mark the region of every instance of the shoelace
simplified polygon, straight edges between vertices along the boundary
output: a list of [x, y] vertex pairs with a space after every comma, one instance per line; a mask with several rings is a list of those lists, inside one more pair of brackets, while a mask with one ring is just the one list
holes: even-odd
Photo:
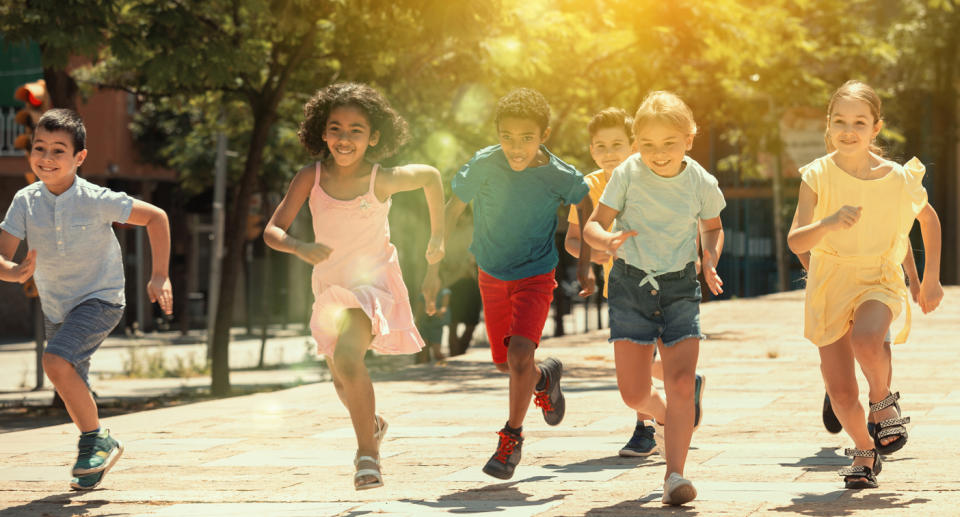
[[535, 395], [534, 403], [536, 407], [542, 408], [543, 410], [548, 412], [553, 411], [552, 403], [550, 401], [548, 392], [549, 388], [549, 380], [546, 386], [542, 391], [535, 391], [534, 395]]
[[502, 430], [497, 433], [500, 437], [497, 451], [495, 455], [498, 462], [506, 463], [508, 458], [513, 452], [518, 442], [518, 440], [505, 431]]
[[92, 456], [94, 452], [96, 444], [96, 437], [91, 439], [87, 439], [84, 437], [79, 441], [78, 446], [78, 458], [82, 458]]

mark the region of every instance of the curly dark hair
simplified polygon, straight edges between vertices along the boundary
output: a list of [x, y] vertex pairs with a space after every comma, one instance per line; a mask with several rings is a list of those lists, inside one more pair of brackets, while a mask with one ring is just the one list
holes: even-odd
[[365, 154], [366, 158], [372, 161], [384, 159], [396, 153], [399, 148], [409, 140], [408, 124], [389, 104], [379, 92], [367, 85], [358, 83], [335, 83], [318, 90], [304, 106], [304, 118], [298, 131], [299, 140], [312, 155], [325, 159], [331, 154], [326, 144], [322, 139], [328, 117], [334, 108], [345, 106], [353, 106], [365, 113], [371, 128], [371, 134], [378, 130], [381, 135], [377, 144], [368, 148]]
[[537, 123], [542, 133], [549, 127], [550, 119], [550, 107], [543, 95], [535, 90], [527, 88], [519, 88], [510, 92], [498, 101], [496, 109], [496, 123], [498, 127], [503, 118], [515, 118], [531, 120]]

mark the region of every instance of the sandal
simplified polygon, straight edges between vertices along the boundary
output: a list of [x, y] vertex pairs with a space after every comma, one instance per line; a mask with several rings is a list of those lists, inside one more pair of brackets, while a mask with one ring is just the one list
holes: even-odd
[[853, 449], [846, 449], [844, 453], [846, 456], [859, 457], [872, 457], [874, 458], [872, 467], [860, 465], [855, 465], [843, 468], [839, 470], [838, 474], [843, 477], [846, 489], [860, 489], [877, 488], [878, 486], [876, 475], [880, 473], [882, 469], [882, 465], [881, 456], [876, 449], [869, 450]]
[[377, 445], [377, 449], [379, 450], [382, 441], [388, 428], [388, 423], [383, 417], [379, 415], [375, 415], [375, 419], [376, 429], [374, 435]]
[[[383, 482], [382, 475], [380, 471], [380, 464], [379, 460], [370, 456], [355, 456], [354, 464], [357, 469], [354, 475], [355, 490], [363, 490], [375, 488], [383, 486]], [[374, 477], [374, 481], [363, 484], [359, 482], [364, 477]], [[360, 464], [365, 462], [374, 465], [375, 468], [360, 468]]]
[[[876, 450], [881, 454], [890, 454], [903, 448], [907, 441], [908, 436], [905, 424], [910, 423], [910, 417], [901, 417], [901, 410], [897, 401], [900, 397], [899, 392], [890, 394], [881, 401], [874, 403], [870, 402], [870, 414], [874, 413], [892, 406], [896, 409], [898, 417], [884, 420], [874, 423], [868, 423], [868, 430], [874, 439]], [[888, 437], [899, 437], [894, 441], [883, 445], [881, 440]]]

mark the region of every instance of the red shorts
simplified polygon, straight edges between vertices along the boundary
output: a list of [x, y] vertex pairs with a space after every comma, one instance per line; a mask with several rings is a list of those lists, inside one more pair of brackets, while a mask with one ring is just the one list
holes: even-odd
[[478, 283], [481, 294], [486, 328], [491, 347], [493, 362], [499, 364], [507, 362], [507, 349], [508, 341], [511, 336], [522, 336], [538, 345], [553, 297], [553, 292], [557, 285], [554, 271], [543, 274], [511, 281], [500, 280], [479, 269]]

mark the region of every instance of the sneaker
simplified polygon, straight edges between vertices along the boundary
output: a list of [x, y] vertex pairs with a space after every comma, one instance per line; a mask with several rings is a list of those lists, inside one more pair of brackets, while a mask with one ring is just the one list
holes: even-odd
[[672, 472], [664, 483], [662, 502], [664, 504], [679, 506], [696, 498], [697, 493], [695, 488], [692, 483], [675, 472]]
[[548, 425], [558, 425], [563, 419], [565, 412], [565, 400], [560, 385], [563, 369], [562, 363], [554, 358], [548, 358], [539, 365], [545, 379], [543, 389], [536, 389], [534, 403], [538, 407], [542, 409], [544, 419]]
[[122, 444], [111, 436], [108, 429], [103, 429], [97, 434], [87, 434], [81, 435], [78, 445], [78, 458], [72, 470], [72, 476], [81, 477], [105, 471], [112, 467], [122, 454], [123, 450]]
[[698, 428], [702, 419], [702, 407], [701, 403], [703, 391], [705, 390], [705, 376], [700, 374], [696, 374], [695, 379], [695, 389], [694, 398], [695, 410], [694, 431]]
[[70, 489], [78, 491], [92, 490], [99, 486], [106, 473], [106, 470], [100, 472], [88, 475], [76, 477], [73, 477], [70, 483]]
[[827, 431], [834, 434], [839, 433], [843, 429], [842, 425], [837, 418], [832, 408], [831, 402], [828, 394], [825, 394], [822, 410], [822, 421]]
[[510, 479], [513, 475], [515, 469], [521, 458], [521, 449], [523, 437], [513, 433], [505, 428], [498, 432], [499, 438], [497, 450], [483, 468], [483, 472], [491, 476], [501, 479]]
[[619, 452], [620, 457], [646, 457], [656, 452], [657, 446], [655, 439], [654, 440], [655, 432], [654, 427], [645, 425], [643, 421], [638, 421], [633, 434], [631, 438], [628, 442]]

